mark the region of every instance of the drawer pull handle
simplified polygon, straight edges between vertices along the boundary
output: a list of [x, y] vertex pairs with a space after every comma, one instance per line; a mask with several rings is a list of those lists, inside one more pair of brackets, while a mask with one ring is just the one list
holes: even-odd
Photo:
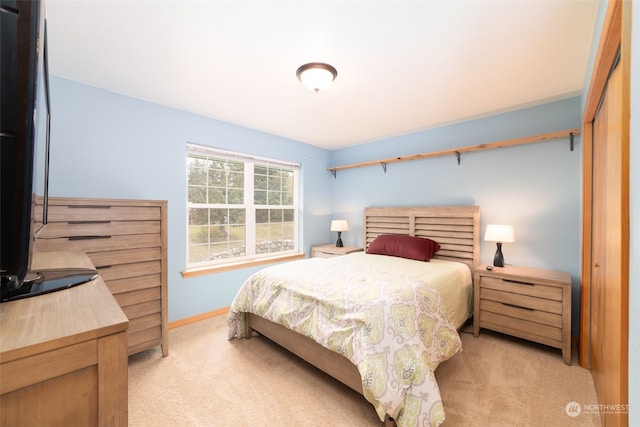
[[112, 222], [109, 220], [100, 221], [96, 220], [89, 220], [83, 221], [77, 220], [79, 221], [69, 221], [66, 223], [75, 225], [82, 224], [108, 224]]
[[71, 209], [83, 209], [87, 208], [92, 209], [109, 209], [112, 207], [108, 205], [69, 205], [68, 208]]
[[112, 265], [106, 265], [102, 266], [97, 266], [96, 268], [99, 270], [105, 269], [109, 269], [112, 268]]
[[94, 235], [96, 236], [72, 236], [68, 237], [68, 240], [73, 241], [80, 240], [84, 240], [103, 239], [109, 239], [112, 237], [110, 236], [100, 236]]
[[526, 307], [524, 307], [517, 305], [506, 303], [502, 303], [502, 305], [510, 307], [519, 308], [517, 309], [522, 309], [530, 311], [535, 311], [534, 309]]
[[535, 283], [526, 282], [514, 280], [505, 279], [501, 279], [505, 282], [513, 283], [518, 284], [530, 286], [535, 286]]

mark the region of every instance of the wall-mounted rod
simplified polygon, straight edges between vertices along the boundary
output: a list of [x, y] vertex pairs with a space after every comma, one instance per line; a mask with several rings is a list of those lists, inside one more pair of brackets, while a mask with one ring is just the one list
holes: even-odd
[[574, 136], [580, 133], [580, 129], [576, 128], [553, 132], [526, 137], [464, 147], [404, 156], [399, 156], [386, 159], [370, 161], [339, 166], [328, 168], [335, 175], [336, 170], [342, 170], [382, 164], [386, 174], [386, 164], [391, 163], [428, 158], [456, 154], [458, 160], [458, 164], [460, 164], [459, 154], [462, 153], [506, 147], [511, 146], [531, 143], [547, 141], [563, 138], [570, 137], [572, 142]]

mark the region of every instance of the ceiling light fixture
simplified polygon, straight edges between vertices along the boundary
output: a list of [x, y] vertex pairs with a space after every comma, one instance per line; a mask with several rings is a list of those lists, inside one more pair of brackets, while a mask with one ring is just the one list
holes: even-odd
[[325, 63], [314, 62], [305, 64], [299, 67], [296, 72], [296, 75], [305, 87], [312, 91], [316, 92], [316, 93], [329, 87], [330, 85], [337, 76], [337, 70], [332, 66]]

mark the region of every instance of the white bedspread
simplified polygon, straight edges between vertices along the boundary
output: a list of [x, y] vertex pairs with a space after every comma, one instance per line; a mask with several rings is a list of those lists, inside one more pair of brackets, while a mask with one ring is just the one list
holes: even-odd
[[441, 424], [445, 417], [438, 387], [433, 373], [438, 365], [461, 350], [461, 342], [455, 327], [470, 315], [470, 271], [464, 264], [435, 260], [427, 263], [386, 256], [354, 253], [346, 256], [331, 258], [313, 258], [281, 264], [261, 270], [246, 281], [234, 299], [229, 314], [229, 338], [240, 338], [243, 333], [244, 312], [250, 312], [311, 338], [328, 349], [342, 354], [357, 366], [361, 375], [365, 398], [373, 404], [381, 420], [387, 413], [394, 417], [399, 427], [409, 427]]

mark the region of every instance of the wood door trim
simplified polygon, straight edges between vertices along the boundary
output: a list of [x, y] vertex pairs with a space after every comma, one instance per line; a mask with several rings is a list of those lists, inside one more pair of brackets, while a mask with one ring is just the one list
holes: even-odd
[[[592, 174], [593, 164], [593, 122], [601, 99], [605, 90], [607, 80], [619, 48], [622, 42], [623, 12], [623, 0], [611, 0], [608, 6], [604, 22], [586, 102], [583, 117], [583, 129], [582, 133], [583, 151], [582, 242], [581, 273], [581, 285], [580, 334], [578, 350], [580, 367], [590, 368], [590, 354], [589, 343], [591, 319], [590, 307], [591, 303], [591, 276], [592, 214], [593, 192]], [[621, 58], [620, 65], [628, 70], [629, 65], [628, 58]], [[628, 101], [625, 106], [627, 117], [629, 113], [629, 106]], [[625, 14], [625, 20], [630, 21], [630, 14]]]
[[[629, 273], [629, 235], [630, 219], [629, 215], [630, 169], [629, 161], [630, 143], [630, 115], [631, 11], [633, 1], [611, 0], [608, 6], [583, 115], [583, 185], [581, 269], [581, 308], [579, 358], [581, 366], [593, 369], [596, 392], [602, 404], [628, 404], [628, 393]], [[592, 308], [597, 303], [593, 281], [593, 246], [596, 242], [593, 205], [596, 201], [594, 189], [598, 159], [594, 158], [595, 151], [593, 125], [600, 101], [605, 92], [612, 67], [619, 51], [620, 57], [618, 65], [620, 74], [620, 97], [615, 103], [615, 108], [619, 109], [619, 117], [613, 125], [619, 126], [619, 151], [616, 155], [621, 164], [611, 166], [611, 176], [618, 184], [620, 206], [617, 212], [620, 227], [618, 239], [615, 243], [613, 263], [605, 263], [619, 273], [619, 277], [613, 279], [620, 285], [608, 290], [606, 296], [618, 300], [618, 311], [613, 306], [609, 313], [620, 316], [604, 327], [618, 335], [619, 341], [610, 343], [615, 359], [611, 360], [599, 382], [595, 376], [603, 374], [590, 351], [593, 346], [591, 341], [595, 326], [602, 325]], [[628, 413], [616, 414], [603, 414], [602, 423], [607, 424], [628, 426]], [[595, 345], [606, 345], [598, 341]]]
[[623, 0], [610, 0], [604, 22], [599, 45], [594, 64], [593, 74], [591, 79], [583, 116], [583, 123], [591, 123], [595, 117], [597, 109], [603, 94], [609, 74], [613, 64], [622, 39], [622, 32]]

